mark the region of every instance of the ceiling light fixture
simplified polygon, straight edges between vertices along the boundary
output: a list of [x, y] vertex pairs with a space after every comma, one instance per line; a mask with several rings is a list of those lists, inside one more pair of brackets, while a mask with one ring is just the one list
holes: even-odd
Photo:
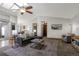
[[26, 11], [25, 10], [25, 9], [26, 8], [21, 8], [20, 10], [22, 16]]
[[21, 12], [25, 13], [23, 12], [25, 12], [25, 8], [21, 8], [20, 11]]

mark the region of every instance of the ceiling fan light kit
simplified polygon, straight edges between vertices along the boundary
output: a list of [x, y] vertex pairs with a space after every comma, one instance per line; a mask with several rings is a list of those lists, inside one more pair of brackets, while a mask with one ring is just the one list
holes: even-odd
[[25, 13], [25, 11], [26, 13], [25, 8], [20, 8], [20, 12], [21, 12]]
[[25, 13], [21, 12], [21, 16], [22, 15]]

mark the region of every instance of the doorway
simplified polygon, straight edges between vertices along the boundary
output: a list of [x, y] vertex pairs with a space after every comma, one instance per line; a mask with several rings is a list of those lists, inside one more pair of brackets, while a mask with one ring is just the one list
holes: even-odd
[[33, 31], [32, 29], [34, 36], [37, 36], [37, 23], [33, 23], [32, 25]]
[[43, 37], [47, 37], [47, 23], [44, 23], [43, 26]]

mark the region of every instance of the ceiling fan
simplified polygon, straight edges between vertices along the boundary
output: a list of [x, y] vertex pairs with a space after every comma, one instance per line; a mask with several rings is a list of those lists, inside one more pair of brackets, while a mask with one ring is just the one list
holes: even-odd
[[15, 9], [21, 12], [21, 16], [22, 15], [26, 12], [32, 14], [33, 13], [32, 10], [33, 7], [31, 6], [21, 6], [16, 3], [13, 4], [15, 5], [20, 9]]

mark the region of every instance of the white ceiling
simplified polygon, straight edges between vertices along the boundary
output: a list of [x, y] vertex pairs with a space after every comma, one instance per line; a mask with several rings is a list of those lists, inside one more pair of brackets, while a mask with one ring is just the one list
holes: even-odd
[[[74, 17], [75, 15], [79, 14], [79, 4], [77, 3], [27, 3], [32, 6], [33, 6], [33, 15], [36, 16], [46, 16], [57, 17], [70, 18]], [[5, 5], [7, 4], [1, 6], [8, 8], [7, 9], [11, 6], [7, 6], [10, 4]], [[25, 14], [25, 15], [29, 15], [27, 14], [29, 13]], [[11, 3], [10, 5], [12, 5]]]
[[70, 4], [66, 3], [35, 3], [37, 4], [31, 3], [33, 4], [29, 4], [33, 6], [33, 9], [34, 15], [39, 16], [47, 16], [58, 17], [71, 18], [78, 14], [79, 14], [79, 4], [75, 3], [68, 3]]
[[[19, 9], [18, 5], [19, 6], [28, 6], [28, 4], [27, 3], [0, 3], [0, 7], [1, 6], [8, 9]], [[17, 4], [18, 6], [15, 5]]]

